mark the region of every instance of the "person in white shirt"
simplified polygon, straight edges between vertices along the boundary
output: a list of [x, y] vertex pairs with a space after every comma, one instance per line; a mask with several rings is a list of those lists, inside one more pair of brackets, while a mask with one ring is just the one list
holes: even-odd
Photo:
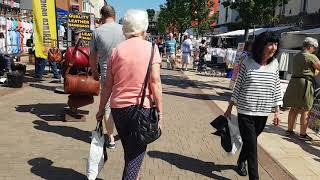
[[182, 69], [180, 70], [186, 70], [187, 72], [188, 68], [188, 64], [190, 64], [191, 60], [191, 53], [193, 48], [192, 47], [192, 42], [188, 35], [188, 33], [185, 33], [184, 36], [184, 40], [181, 48], [182, 52]]

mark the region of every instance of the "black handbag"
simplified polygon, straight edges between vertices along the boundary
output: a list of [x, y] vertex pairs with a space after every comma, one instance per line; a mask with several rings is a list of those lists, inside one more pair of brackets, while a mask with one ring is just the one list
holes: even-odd
[[10, 87], [17, 88], [21, 88], [23, 86], [24, 76], [23, 72], [17, 71], [11, 71], [13, 72], [8, 72], [7, 75], [7, 85]]
[[227, 152], [231, 152], [232, 148], [232, 144], [231, 139], [230, 132], [228, 124], [228, 120], [224, 116], [220, 115], [210, 123], [217, 131], [214, 133], [212, 133], [221, 137], [221, 145], [223, 149]]
[[152, 63], [154, 54], [154, 42], [152, 45], [152, 49], [151, 56], [148, 67], [146, 76], [144, 82], [144, 86], [141, 101], [139, 105], [135, 107], [134, 113], [133, 114], [132, 119], [135, 120], [136, 125], [135, 125], [133, 133], [134, 136], [137, 140], [139, 144], [146, 145], [153, 142], [158, 139], [161, 135], [161, 130], [162, 129], [158, 128], [159, 120], [157, 109], [154, 104], [151, 108], [150, 113], [152, 114], [146, 114], [143, 106], [146, 93], [146, 90], [150, 76]]

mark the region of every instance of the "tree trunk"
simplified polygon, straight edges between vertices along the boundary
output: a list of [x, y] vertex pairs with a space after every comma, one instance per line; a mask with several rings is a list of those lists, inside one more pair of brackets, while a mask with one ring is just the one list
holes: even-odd
[[243, 40], [247, 41], [249, 38], [249, 27], [247, 25], [245, 29], [245, 34], [244, 35], [245, 39]]

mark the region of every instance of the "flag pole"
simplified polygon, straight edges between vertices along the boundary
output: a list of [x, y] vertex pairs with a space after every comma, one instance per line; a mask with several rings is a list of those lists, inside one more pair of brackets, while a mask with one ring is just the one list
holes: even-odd
[[57, 36], [56, 44], [57, 42], [56, 47], [59, 48], [59, 39], [58, 28], [57, 13], [56, 0], [54, 0], [55, 8], [55, 14], [56, 18], [55, 16], [56, 20], [56, 38]]

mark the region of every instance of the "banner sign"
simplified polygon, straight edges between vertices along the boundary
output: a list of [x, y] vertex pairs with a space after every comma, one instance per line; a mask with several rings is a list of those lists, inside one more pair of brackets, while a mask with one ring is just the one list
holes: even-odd
[[47, 59], [48, 50], [52, 47], [53, 42], [57, 42], [56, 16], [55, 7], [55, 1], [51, 0], [33, 0], [33, 4], [32, 5], [33, 9], [34, 27], [34, 37], [35, 51], [36, 57]]
[[90, 19], [90, 14], [88, 13], [82, 13], [74, 12], [70, 12], [68, 16], [68, 27], [74, 29], [79, 29], [90, 30], [90, 25], [91, 23]]

